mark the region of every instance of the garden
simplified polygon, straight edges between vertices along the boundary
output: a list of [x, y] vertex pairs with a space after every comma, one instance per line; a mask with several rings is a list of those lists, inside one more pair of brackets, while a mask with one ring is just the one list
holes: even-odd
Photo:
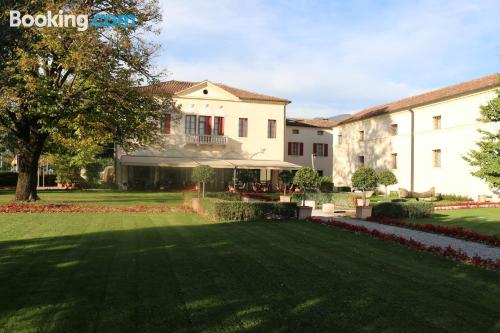
[[[500, 306], [500, 287], [498, 273], [474, 267], [364, 235], [291, 219], [273, 220], [255, 220], [250, 223], [222, 223], [182, 210], [183, 193], [67, 192], [40, 193], [43, 202], [28, 205], [64, 205], [85, 207], [85, 211], [69, 213], [53, 211], [45, 213], [0, 213], [0, 328], [7, 332], [29, 331], [82, 332], [137, 331], [146, 332], [167, 331], [174, 332], [199, 331], [356, 331], [454, 332], [495, 331], [499, 320], [497, 310]], [[3, 207], [12, 196], [10, 192], [0, 194]], [[111, 206], [117, 211], [91, 210]], [[121, 211], [131, 207], [142, 207], [141, 211]], [[163, 212], [154, 211], [161, 206]]]

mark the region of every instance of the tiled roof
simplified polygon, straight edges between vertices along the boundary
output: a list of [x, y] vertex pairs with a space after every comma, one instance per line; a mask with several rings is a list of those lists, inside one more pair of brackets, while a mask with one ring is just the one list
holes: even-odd
[[293, 118], [287, 118], [286, 126], [291, 126], [307, 127], [326, 128], [331, 128], [337, 124], [337, 122], [326, 119], [313, 119]]
[[[177, 93], [201, 83], [201, 82], [178, 81], [174, 80], [163, 82], [157, 84], [144, 87], [140, 88], [145, 90], [154, 94], [170, 94], [174, 95]], [[275, 102], [290, 103], [290, 101], [288, 100], [272, 96], [265, 95], [244, 90], [232, 87], [224, 84], [218, 83], [212, 83], [221, 88], [243, 100], [251, 100], [268, 101]]]
[[490, 89], [496, 87], [500, 87], [499, 76], [498, 74], [493, 74], [481, 78], [447, 87], [407, 98], [373, 107], [363, 110], [340, 122], [337, 124], [342, 124], [365, 119], [375, 116], [403, 110], [424, 105], [469, 93]]

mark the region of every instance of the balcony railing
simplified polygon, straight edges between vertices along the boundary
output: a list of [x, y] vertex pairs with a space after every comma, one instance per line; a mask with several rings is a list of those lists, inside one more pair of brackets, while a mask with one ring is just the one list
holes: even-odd
[[188, 144], [205, 145], [226, 145], [227, 143], [227, 137], [225, 136], [200, 135], [199, 135], [186, 135], [186, 143]]

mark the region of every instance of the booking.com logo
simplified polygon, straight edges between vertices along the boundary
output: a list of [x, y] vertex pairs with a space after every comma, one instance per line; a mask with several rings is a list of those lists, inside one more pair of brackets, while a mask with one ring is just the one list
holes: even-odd
[[99, 14], [95, 15], [90, 23], [88, 15], [81, 14], [77, 15], [71, 14], [66, 14], [61, 10], [59, 10], [58, 14], [53, 15], [51, 11], [47, 11], [47, 14], [27, 15], [21, 16], [20, 11], [10, 10], [10, 26], [13, 27], [47, 27], [66, 28], [70, 27], [75, 28], [79, 31], [83, 31], [87, 30], [89, 26], [97, 28], [110, 27], [135, 27], [137, 24], [137, 19], [134, 15], [126, 14], [117, 15], [109, 14]]

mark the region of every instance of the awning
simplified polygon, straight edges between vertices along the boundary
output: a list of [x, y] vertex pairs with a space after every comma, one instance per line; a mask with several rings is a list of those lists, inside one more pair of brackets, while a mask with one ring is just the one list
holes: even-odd
[[124, 155], [119, 159], [123, 165], [138, 166], [180, 167], [195, 167], [199, 165], [207, 165], [213, 168], [231, 168], [248, 169], [289, 170], [299, 169], [301, 167], [295, 164], [283, 161], [269, 160], [237, 159], [208, 159], [202, 158], [174, 157], [137, 156], [129, 155]]
[[138, 166], [148, 166], [171, 167], [195, 167], [200, 164], [189, 158], [179, 157], [165, 157], [143, 156], [124, 155], [119, 159], [123, 165]]

